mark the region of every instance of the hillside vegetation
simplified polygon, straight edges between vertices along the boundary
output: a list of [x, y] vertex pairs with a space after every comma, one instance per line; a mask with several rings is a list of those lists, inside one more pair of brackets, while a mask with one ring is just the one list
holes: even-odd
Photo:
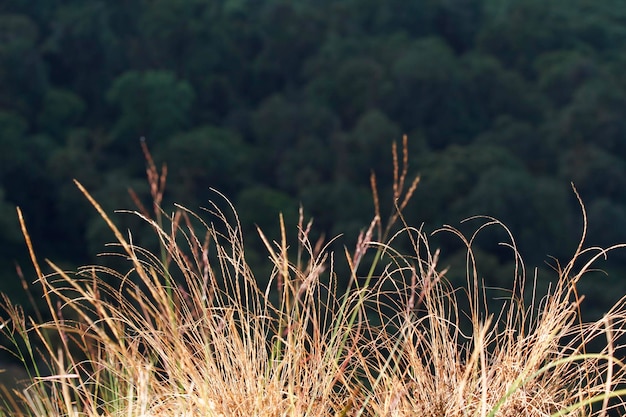
[[[582, 225], [579, 207], [569, 182], [573, 181], [588, 210], [588, 245], [610, 246], [626, 236], [626, 76], [626, 10], [621, 1], [551, 0], [356, 1], [216, 0], [45, 1], [14, 0], [0, 4], [0, 198], [1, 290], [26, 301], [15, 271], [15, 261], [25, 268], [27, 281], [34, 281], [14, 212], [21, 206], [38, 253], [69, 267], [89, 263], [113, 237], [71, 182], [77, 178], [108, 211], [136, 207], [128, 188], [146, 205], [150, 206], [139, 139], [145, 137], [158, 164], [167, 161], [169, 188], [163, 199], [163, 208], [177, 202], [194, 209], [213, 199], [209, 186], [222, 191], [237, 207], [251, 265], [270, 271], [263, 243], [255, 236], [257, 224], [273, 239], [279, 236], [277, 213], [282, 210], [289, 231], [295, 229], [300, 203], [315, 221], [317, 235], [345, 235], [335, 243], [352, 247], [359, 232], [371, 221], [369, 170], [376, 172], [382, 200], [391, 196], [393, 173], [387, 158], [390, 142], [408, 134], [411, 172], [421, 174], [421, 182], [404, 214], [408, 225], [424, 224], [425, 234], [449, 223], [469, 234], [478, 224], [459, 222], [472, 215], [491, 215], [508, 225], [529, 268], [537, 265], [540, 285], [546, 286], [551, 266], [572, 258]], [[616, 251], [597, 265], [611, 274], [581, 279], [581, 292], [587, 295], [583, 308], [597, 318], [626, 290], [624, 252]], [[507, 235], [494, 227], [473, 243], [481, 276], [488, 285], [510, 288], [511, 252], [499, 244]], [[441, 233], [431, 238], [433, 247], [442, 247], [442, 264], [464, 265], [466, 247]], [[121, 230], [132, 227], [139, 244], [155, 249], [157, 241], [148, 234], [149, 228], [130, 215], [116, 218]], [[462, 284], [462, 274], [449, 279]]]

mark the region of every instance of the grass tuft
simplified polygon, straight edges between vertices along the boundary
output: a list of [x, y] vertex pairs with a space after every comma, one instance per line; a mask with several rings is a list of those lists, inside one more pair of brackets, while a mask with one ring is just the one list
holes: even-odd
[[[3, 388], [1, 416], [247, 416], [425, 416], [430, 417], [495, 416], [599, 416], [624, 414], [626, 368], [619, 355], [626, 318], [626, 300], [619, 301], [599, 322], [582, 323], [577, 283], [599, 257], [618, 247], [584, 249], [584, 234], [571, 262], [556, 269], [559, 278], [546, 295], [527, 288], [526, 273], [512, 237], [508, 244], [517, 263], [503, 309], [490, 312], [472, 250], [475, 235], [468, 238], [447, 225], [441, 232], [456, 234], [467, 247], [467, 286], [455, 289], [446, 278], [446, 270], [439, 267], [439, 251], [431, 249], [425, 232], [405, 224], [402, 213], [420, 180], [407, 181], [407, 142], [404, 138], [402, 159], [393, 145], [394, 206], [387, 224], [382, 224], [375, 176], [371, 178], [375, 207], [374, 221], [358, 236], [356, 248], [344, 252], [351, 277], [338, 277], [334, 269], [336, 255], [328, 242], [309, 240], [312, 225], [301, 212], [294, 248], [289, 244], [284, 220], [280, 217], [281, 237], [275, 243], [258, 230], [274, 269], [264, 289], [246, 261], [244, 241], [234, 208], [228, 203], [212, 203], [205, 217], [179, 206], [170, 217], [160, 209], [166, 175], [158, 172], [145, 146], [154, 215], [140, 205], [134, 214], [151, 226], [160, 245], [155, 251], [135, 243], [132, 233], [123, 233], [80, 183], [76, 184], [117, 238], [106, 256], [115, 260], [113, 269], [106, 262], [69, 272], [46, 260], [50, 274], [43, 274], [20, 211], [20, 221], [50, 319], [26, 317], [22, 309], [3, 296], [0, 330], [8, 342], [6, 347], [23, 365], [29, 377], [22, 389]], [[504, 227], [492, 218], [483, 218], [477, 234], [485, 227]], [[411, 242], [411, 253], [400, 253], [400, 240]], [[340, 282], [350, 282], [346, 291], [339, 291]], [[600, 350], [590, 349], [602, 341]]]

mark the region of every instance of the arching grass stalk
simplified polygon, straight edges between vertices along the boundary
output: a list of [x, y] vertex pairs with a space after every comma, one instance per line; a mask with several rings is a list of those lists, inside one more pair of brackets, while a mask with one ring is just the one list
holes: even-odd
[[[337, 320], [331, 339], [336, 338], [341, 333], [340, 324], [348, 309], [348, 302], [353, 297], [352, 290], [352, 284], [358, 296], [356, 302], [351, 308], [351, 312], [347, 325], [347, 329], [343, 329], [343, 333], [338, 354], [342, 355], [349, 334], [352, 330], [366, 298], [366, 295], [376, 271], [387, 247], [385, 243], [394, 226], [411, 199], [420, 180], [419, 176], [414, 177], [409, 187], [405, 190], [408, 173], [408, 137], [404, 134], [402, 144], [402, 167], [400, 168], [396, 142], [392, 142], [393, 182], [393, 201], [391, 213], [384, 230], [382, 229], [380, 203], [375, 173], [370, 174], [370, 183], [375, 212], [375, 216], [367, 230], [359, 235], [354, 254], [352, 258], [346, 248], [345, 257], [349, 264], [351, 275], [347, 290], [342, 297], [341, 305], [338, 312], [340, 320]], [[373, 246], [377, 247], [373, 259], [361, 285], [359, 283], [358, 269], [365, 254]], [[378, 232], [376, 241], [372, 240], [375, 228]], [[337, 362], [340, 357], [336, 357]]]

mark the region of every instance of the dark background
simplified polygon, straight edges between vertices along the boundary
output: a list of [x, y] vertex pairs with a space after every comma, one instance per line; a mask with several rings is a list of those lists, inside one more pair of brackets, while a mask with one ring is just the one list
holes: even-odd
[[[0, 3], [0, 289], [16, 301], [27, 303], [14, 267], [18, 262], [29, 281], [35, 280], [16, 219], [15, 205], [22, 207], [37, 253], [69, 268], [93, 262], [113, 236], [71, 181], [78, 178], [107, 210], [135, 208], [127, 188], [132, 187], [147, 204], [149, 196], [139, 138], [144, 135], [158, 165], [166, 161], [170, 171], [163, 207], [170, 212], [175, 201], [195, 210], [217, 196], [208, 187], [222, 191], [238, 208], [251, 264], [266, 272], [266, 256], [254, 225], [277, 237], [278, 211], [283, 211], [294, 236], [299, 204], [314, 218], [316, 232], [331, 237], [344, 232], [337, 245], [351, 245], [374, 214], [369, 185], [370, 169], [377, 174], [382, 203], [390, 202], [392, 174], [391, 143], [408, 134], [411, 174], [423, 178], [405, 214], [408, 223], [433, 231], [447, 223], [471, 232], [478, 224], [459, 224], [466, 217], [481, 214], [497, 217], [511, 229], [531, 277], [537, 267], [541, 286], [555, 276], [549, 265], [570, 260], [582, 232], [582, 214], [570, 184], [574, 181], [589, 215], [588, 245], [609, 245], [626, 240], [626, 9], [622, 0], [422, 0], [295, 0], [139, 0], [111, 1], [9, 0]], [[593, 274], [582, 280], [580, 291], [588, 296], [582, 308], [593, 318], [626, 292], [626, 251], [616, 251], [597, 266], [610, 274]], [[497, 244], [507, 236], [496, 227], [485, 232], [476, 244], [481, 276], [488, 285], [512, 287], [512, 252]], [[433, 245], [443, 247], [442, 266], [464, 264], [464, 250], [457, 238], [437, 235]], [[132, 227], [141, 242], [142, 225], [130, 216], [115, 216], [121, 227]], [[463, 268], [450, 277], [463, 281]]]

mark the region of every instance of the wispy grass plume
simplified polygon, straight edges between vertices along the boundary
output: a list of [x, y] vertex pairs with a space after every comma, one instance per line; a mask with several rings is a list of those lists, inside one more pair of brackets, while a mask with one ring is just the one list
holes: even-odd
[[[29, 376], [24, 388], [3, 390], [1, 416], [147, 416], [422, 416], [435, 417], [600, 416], [624, 413], [626, 368], [620, 358], [626, 315], [625, 301], [621, 301], [598, 322], [582, 323], [577, 283], [597, 258], [605, 256], [608, 249], [584, 249], [584, 234], [571, 262], [555, 269], [558, 279], [547, 294], [533, 294], [528, 303], [526, 273], [511, 235], [509, 244], [516, 266], [502, 310], [489, 312], [487, 295], [472, 250], [475, 235], [467, 237], [447, 225], [440, 233], [455, 233], [467, 247], [467, 285], [462, 288], [453, 288], [439, 264], [440, 252], [432, 249], [423, 230], [407, 225], [402, 214], [420, 179], [408, 180], [407, 142], [404, 138], [402, 163], [393, 147], [393, 206], [388, 223], [383, 226], [375, 175], [371, 179], [376, 216], [360, 235], [355, 248], [337, 256], [327, 242], [309, 240], [312, 225], [301, 212], [296, 242], [288, 243], [286, 225], [280, 216], [280, 238], [274, 243], [259, 230], [260, 236], [274, 269], [263, 289], [246, 260], [244, 237], [234, 209], [221, 194], [202, 216], [178, 205], [170, 216], [161, 209], [166, 169], [159, 173], [144, 144], [154, 214], [138, 202], [139, 211], [125, 214], [141, 217], [155, 233], [159, 247], [150, 250], [136, 243], [132, 232], [123, 232], [80, 183], [75, 183], [116, 237], [105, 256], [116, 261], [68, 272], [45, 260], [49, 274], [43, 273], [21, 214], [20, 220], [50, 320], [27, 317], [21, 308], [3, 297], [0, 330], [9, 342], [6, 347], [24, 366]], [[351, 276], [339, 278], [334, 268], [336, 256], [345, 257]], [[493, 219], [485, 218], [477, 233], [485, 227], [505, 227]], [[411, 253], [402, 253], [399, 242], [411, 242]], [[339, 292], [338, 280], [349, 281], [347, 292]], [[590, 350], [591, 343], [601, 340], [601, 350]]]

